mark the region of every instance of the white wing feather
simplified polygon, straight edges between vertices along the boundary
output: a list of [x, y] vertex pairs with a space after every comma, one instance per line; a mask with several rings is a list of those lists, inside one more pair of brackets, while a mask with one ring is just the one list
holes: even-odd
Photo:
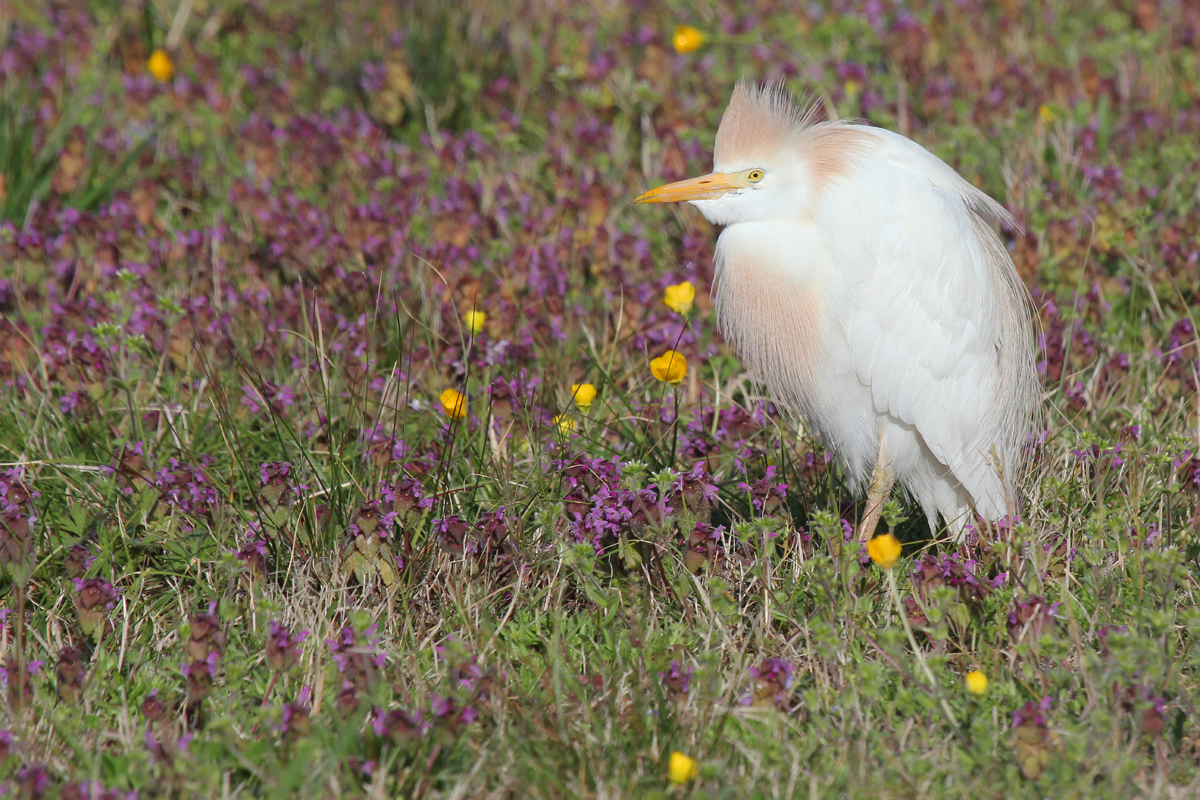
[[[1011, 505], [1011, 492], [996, 465], [1014, 458], [1012, 442], [1002, 441], [1000, 419], [1007, 411], [995, 406], [1004, 394], [1001, 380], [1006, 301], [973, 218], [976, 213], [998, 219], [1009, 219], [1004, 209], [961, 179], [953, 170], [911, 141], [884, 131], [871, 130], [883, 141], [841, 185], [831, 188], [822, 203], [820, 223], [833, 260], [842, 270], [851, 312], [842, 320], [857, 378], [869, 389], [876, 411], [914, 427], [934, 457], [951, 472], [986, 517], [1000, 517]], [[965, 509], [937, 508], [948, 517]], [[923, 487], [910, 481], [910, 488], [919, 496]]]

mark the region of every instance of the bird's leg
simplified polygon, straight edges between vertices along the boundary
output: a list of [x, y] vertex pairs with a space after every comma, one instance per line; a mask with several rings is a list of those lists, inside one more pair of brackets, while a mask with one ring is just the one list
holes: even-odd
[[859, 542], [868, 542], [873, 536], [885, 503], [890, 496], [895, 480], [894, 472], [887, 454], [884, 435], [881, 429], [879, 441], [878, 456], [868, 490], [866, 509], [858, 530]]

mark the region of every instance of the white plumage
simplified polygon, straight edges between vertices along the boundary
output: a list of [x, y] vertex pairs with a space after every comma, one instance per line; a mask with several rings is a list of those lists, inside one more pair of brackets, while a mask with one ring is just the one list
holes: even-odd
[[1022, 467], [1022, 444], [1036, 413], [1038, 392], [1028, 294], [991, 222], [1012, 222], [1005, 209], [916, 143], [890, 131], [842, 122], [815, 124], [781, 89], [738, 84], [718, 131], [712, 174], [659, 188], [637, 198], [641, 202], [689, 201], [712, 222], [726, 226], [717, 240], [715, 296], [721, 327], [751, 371], [781, 403], [802, 415], [839, 457], [855, 490], [871, 478], [872, 489], [860, 534], [869, 538], [893, 477], [918, 501], [935, 527], [939, 513], [957, 536], [972, 509], [991, 521], [1016, 510], [1015, 478]]

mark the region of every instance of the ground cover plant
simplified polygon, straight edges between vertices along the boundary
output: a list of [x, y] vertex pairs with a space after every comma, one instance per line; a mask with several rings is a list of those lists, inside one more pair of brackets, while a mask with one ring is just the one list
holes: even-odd
[[[720, 3], [484, 2], [464, 4], [208, 0], [0, 3], [0, 539], [3, 670], [0, 759], [6, 793], [21, 797], [1186, 797], [1197, 791], [1200, 549], [1196, 304], [1200, 301], [1200, 6], [1193, 2], [942, 2]], [[714, 233], [693, 209], [633, 207], [630, 199], [648, 186], [708, 170], [719, 112], [739, 76], [783, 81], [833, 116], [853, 116], [909, 134], [1005, 204], [1024, 227], [1002, 233], [1038, 305], [1046, 424], [1029, 443], [1033, 461], [1022, 517], [976, 528], [961, 546], [930, 536], [924, 519], [897, 494], [885, 516], [903, 549], [866, 551], [850, 535], [859, 509], [827, 453], [750, 382], [718, 331], [710, 298]]]

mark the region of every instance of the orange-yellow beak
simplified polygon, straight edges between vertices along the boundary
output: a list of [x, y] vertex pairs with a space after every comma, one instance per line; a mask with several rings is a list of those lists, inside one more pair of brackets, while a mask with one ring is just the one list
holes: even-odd
[[747, 184], [739, 180], [741, 176], [715, 172], [709, 174], [665, 185], [648, 191], [635, 198], [635, 203], [651, 203], [682, 202], [717, 198], [729, 191], [742, 188]]

